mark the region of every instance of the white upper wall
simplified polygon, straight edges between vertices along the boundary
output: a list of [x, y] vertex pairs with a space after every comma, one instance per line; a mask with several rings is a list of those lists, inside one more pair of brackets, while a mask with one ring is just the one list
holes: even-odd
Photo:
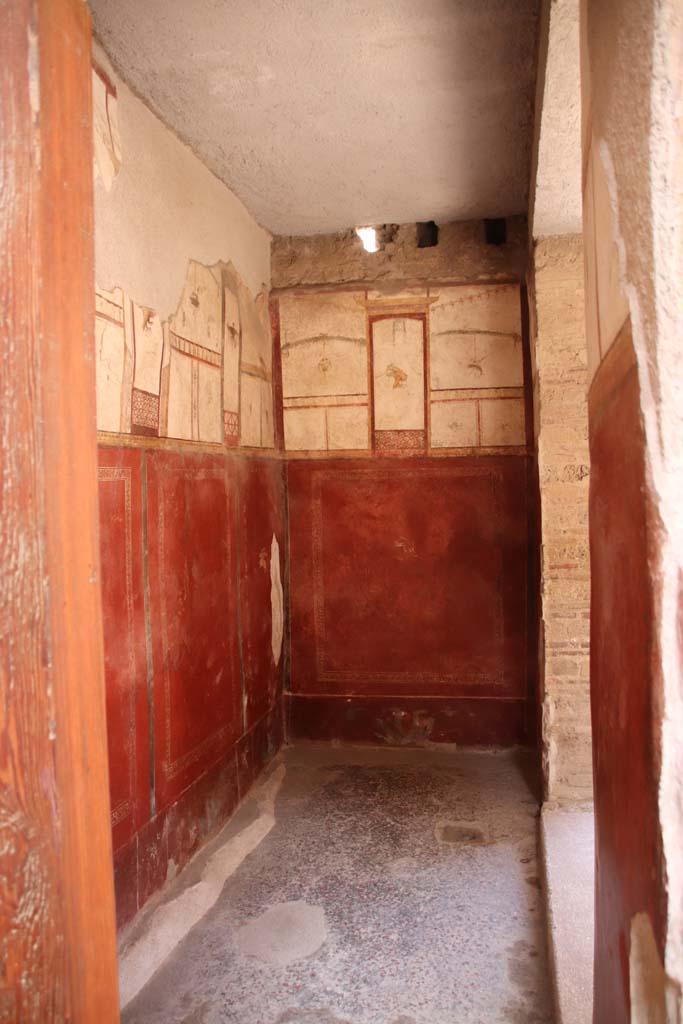
[[95, 47], [94, 56], [116, 86], [121, 165], [107, 190], [100, 174], [95, 177], [95, 235], [96, 281], [100, 288], [120, 287], [134, 302], [153, 308], [163, 321], [173, 314], [181, 297], [190, 259], [208, 266], [220, 261], [231, 262], [253, 295], [270, 289], [270, 235], [258, 225], [241, 201], [205, 167], [189, 148], [178, 140], [113, 73], [110, 65], [100, 47]]

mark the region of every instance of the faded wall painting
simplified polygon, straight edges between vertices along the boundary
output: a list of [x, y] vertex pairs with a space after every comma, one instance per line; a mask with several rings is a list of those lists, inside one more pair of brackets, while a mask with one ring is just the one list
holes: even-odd
[[373, 444], [378, 450], [411, 449], [424, 450], [426, 445], [425, 410], [425, 316], [394, 316], [388, 315], [371, 319], [373, 389]]
[[222, 297], [220, 268], [216, 271], [191, 262], [183, 293], [176, 314], [170, 319], [167, 330], [167, 361], [163, 368], [166, 420], [165, 434], [172, 437], [221, 443], [223, 434], [222, 369], [223, 337]]
[[272, 386], [272, 340], [267, 295], [261, 294], [253, 301], [240, 281], [239, 299], [241, 326], [240, 399], [241, 441], [243, 446], [272, 448], [274, 441], [274, 424]]
[[516, 284], [442, 288], [430, 310], [430, 377], [431, 443], [433, 447], [478, 447], [523, 446], [525, 442], [524, 379], [519, 288]]
[[280, 300], [280, 327], [285, 445], [288, 450], [353, 450], [369, 448], [368, 352], [365, 311], [361, 301], [364, 293], [338, 293], [283, 296]]
[[278, 297], [282, 365], [285, 449], [289, 451], [360, 451], [372, 448], [380, 452], [418, 454], [434, 449], [472, 449], [525, 448], [526, 428], [520, 294], [518, 284], [403, 288], [399, 294], [368, 291], [291, 292]]
[[272, 342], [266, 294], [253, 297], [232, 267], [219, 264], [209, 268], [190, 260], [185, 285], [175, 314], [164, 324], [154, 310], [132, 301], [118, 288], [111, 291], [96, 288], [97, 416], [100, 431], [165, 437], [235, 446], [270, 448], [275, 444], [272, 384]]
[[116, 432], [129, 432], [131, 420], [131, 395], [134, 361], [134, 350], [132, 338], [132, 310], [120, 288], [109, 291], [97, 289], [95, 300], [96, 399], [98, 429]]

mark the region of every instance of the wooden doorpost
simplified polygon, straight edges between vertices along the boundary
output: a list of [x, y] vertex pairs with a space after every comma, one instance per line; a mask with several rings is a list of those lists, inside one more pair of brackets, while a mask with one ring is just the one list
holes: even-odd
[[101, 1024], [118, 1021], [115, 926], [109, 808], [97, 530], [90, 20], [84, 0], [0, 0], [0, 1020], [7, 1022]]

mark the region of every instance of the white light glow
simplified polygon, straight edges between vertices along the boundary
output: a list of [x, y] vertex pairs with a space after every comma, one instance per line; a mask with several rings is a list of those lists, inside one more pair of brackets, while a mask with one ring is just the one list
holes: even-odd
[[372, 227], [360, 227], [355, 229], [362, 242], [364, 249], [368, 252], [373, 253], [378, 251], [379, 247], [376, 229]]

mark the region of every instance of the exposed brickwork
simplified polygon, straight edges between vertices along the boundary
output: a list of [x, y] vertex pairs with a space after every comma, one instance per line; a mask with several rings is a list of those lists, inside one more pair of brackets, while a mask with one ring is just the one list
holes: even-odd
[[534, 339], [534, 394], [542, 521], [542, 634], [544, 639], [543, 738], [549, 800], [588, 798], [592, 795], [592, 774], [589, 675], [589, 631], [590, 575], [588, 540], [588, 510], [589, 462], [586, 395], [587, 384], [583, 252], [581, 235], [544, 238], [535, 245], [534, 262], [535, 326]]
[[376, 253], [367, 253], [353, 230], [327, 235], [274, 237], [272, 245], [271, 279], [273, 289], [292, 287], [355, 283], [402, 282], [406, 283], [433, 282], [446, 279], [473, 283], [483, 280], [522, 278], [526, 270], [527, 252], [527, 230], [525, 217], [513, 217], [507, 219], [507, 242], [499, 246], [486, 244], [483, 221], [477, 220], [440, 225], [438, 246], [418, 249], [415, 224], [400, 225], [392, 238]]

